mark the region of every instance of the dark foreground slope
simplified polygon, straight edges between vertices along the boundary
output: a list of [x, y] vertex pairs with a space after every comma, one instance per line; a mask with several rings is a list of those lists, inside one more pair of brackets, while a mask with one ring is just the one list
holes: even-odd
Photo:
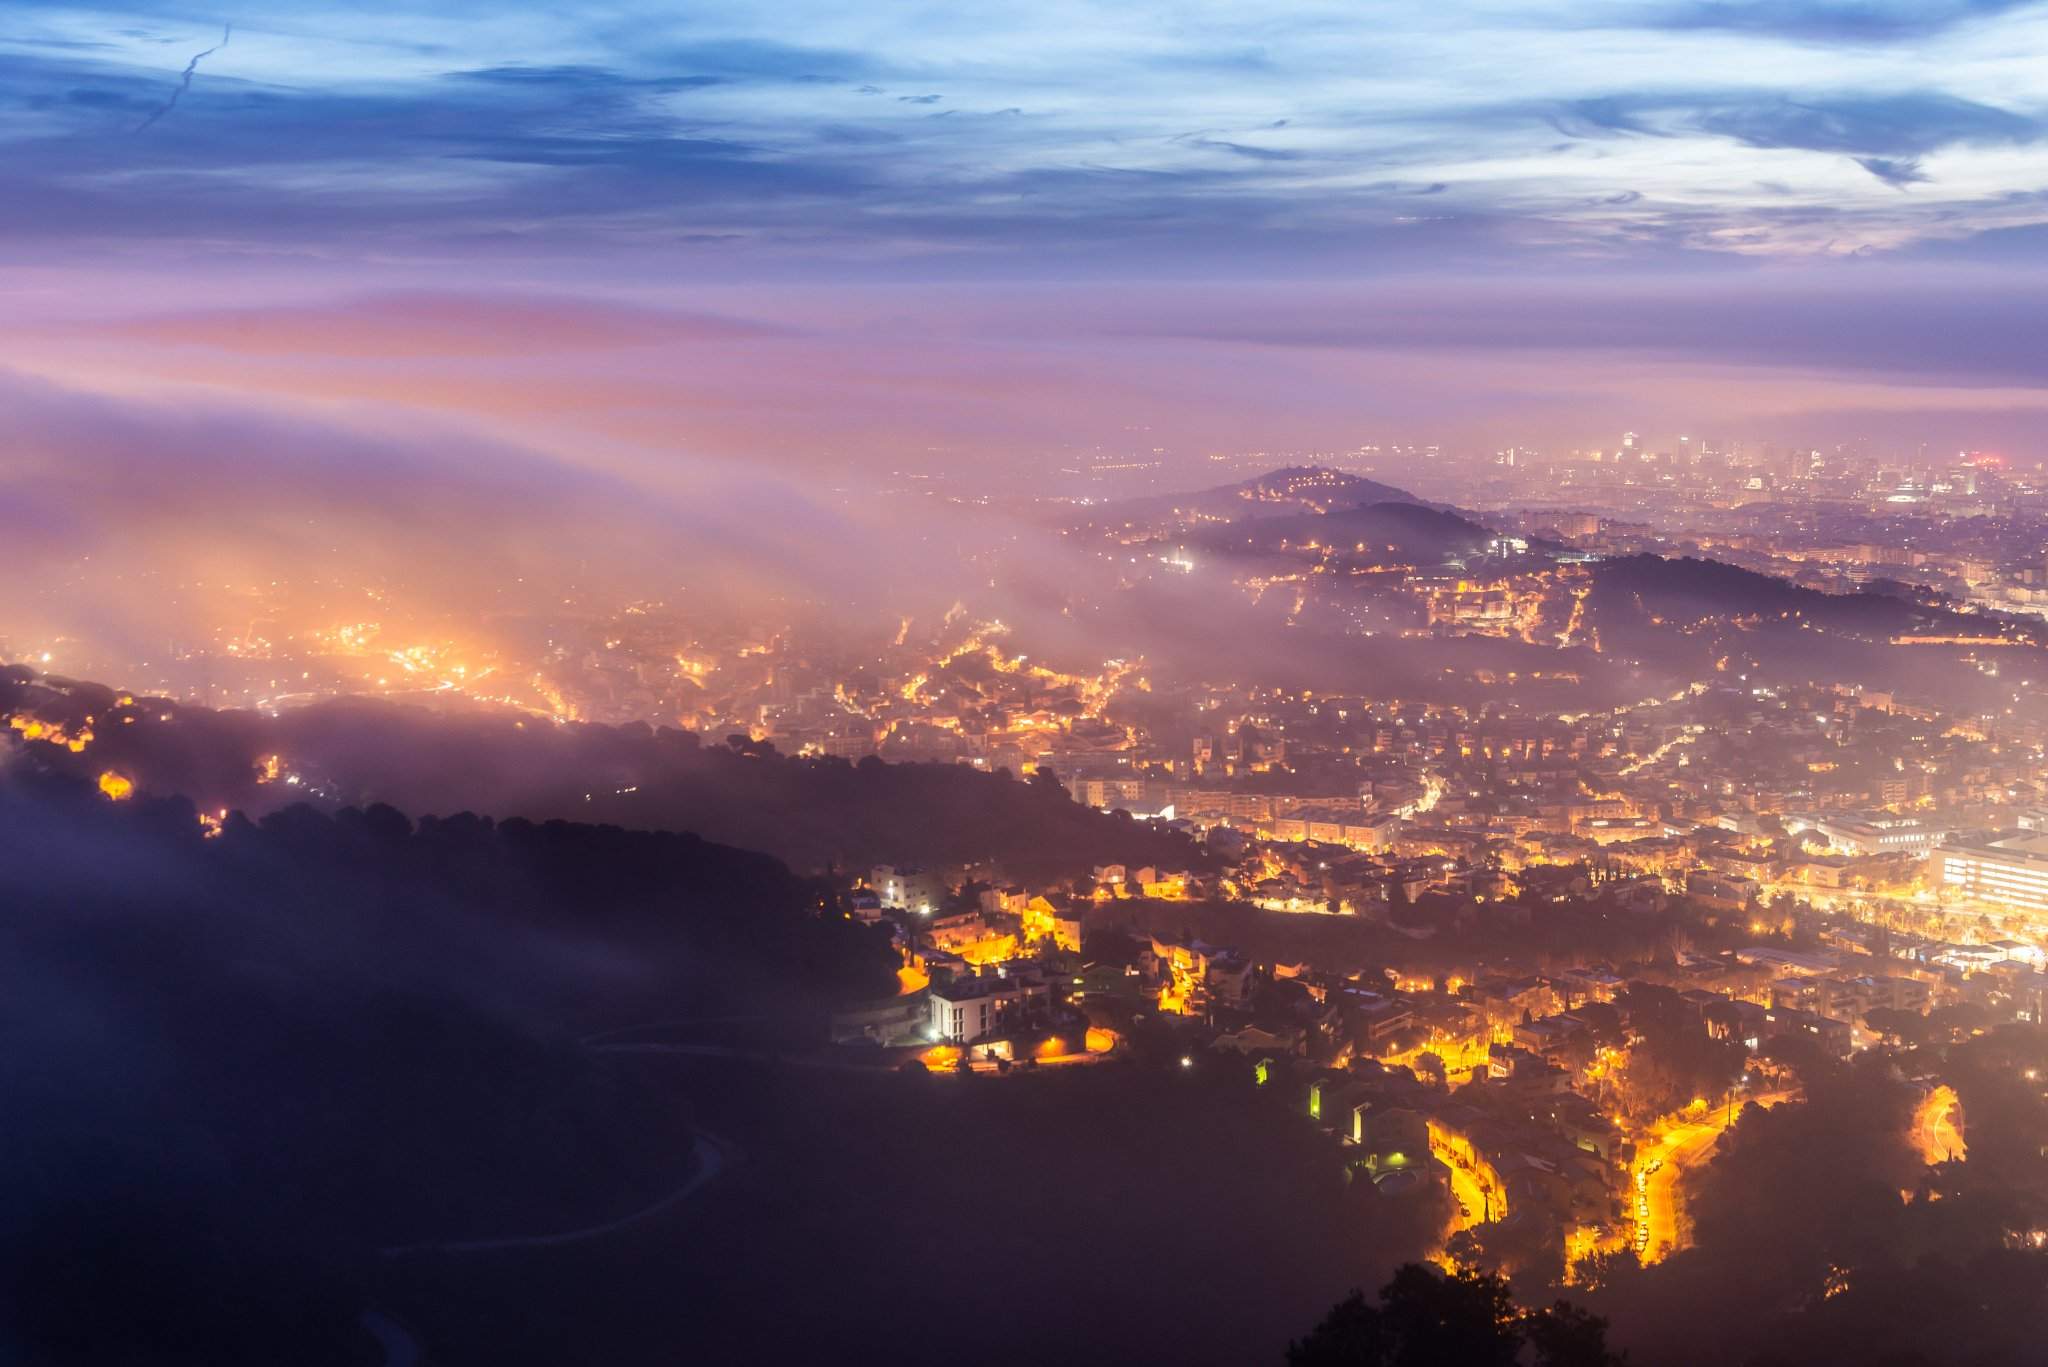
[[1113, 1064], [1005, 1077], [900, 1076], [650, 1058], [692, 1096], [740, 1160], [674, 1220], [613, 1242], [508, 1257], [438, 1260], [410, 1268], [390, 1304], [452, 1361], [533, 1364], [596, 1361], [635, 1367], [689, 1360], [738, 1363], [1173, 1362], [1219, 1367], [1278, 1362], [1281, 1348], [1353, 1284], [1376, 1284], [1399, 1261], [1421, 1255], [1436, 1210], [1372, 1198], [1370, 1184], [1345, 1185], [1337, 1157], [1303, 1117], [1251, 1088], [1241, 1073]]
[[13, 1360], [45, 1362], [375, 1362], [357, 1319], [374, 1298], [380, 1248], [422, 1240], [574, 1227], [617, 1217], [686, 1179], [695, 1160], [690, 1101], [575, 1043], [580, 1030], [627, 1020], [748, 1008], [799, 1023], [842, 996], [885, 992], [893, 982], [888, 946], [821, 905], [821, 890], [769, 859], [683, 837], [463, 819], [414, 825], [388, 808], [329, 817], [299, 807], [207, 838], [184, 800], [113, 802], [16, 759], [0, 763], [0, 1101], [9, 1119], [0, 1182], [0, 1257], [13, 1293], [0, 1307], [0, 1343]]
[[[779, 1056], [836, 997], [887, 990], [890, 954], [774, 860], [680, 836], [463, 818], [413, 823], [389, 809], [232, 818], [210, 839], [182, 799], [108, 799], [17, 757], [0, 767], [0, 1099], [9, 1118], [0, 1183], [0, 1259], [17, 1294], [0, 1304], [0, 1344], [12, 1359], [42, 1363], [347, 1364], [411, 1360], [454, 1364], [842, 1360], [1050, 1360], [1065, 1355], [1228, 1364], [1263, 1358], [1344, 1289], [1420, 1252], [1441, 1214], [1425, 1204], [1381, 1207], [1349, 1188], [1323, 1137], [1241, 1074], [1113, 1062], [1004, 1078], [904, 1075], [862, 1057]], [[660, 1022], [663, 1038], [737, 1043], [726, 1056], [620, 1051], [612, 1027]]]

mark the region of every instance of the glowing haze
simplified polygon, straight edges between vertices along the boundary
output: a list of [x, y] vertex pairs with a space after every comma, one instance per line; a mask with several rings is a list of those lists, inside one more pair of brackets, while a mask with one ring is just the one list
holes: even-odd
[[[828, 549], [889, 534], [858, 495], [937, 472], [989, 489], [1035, 490], [1079, 457], [1160, 456], [1173, 483], [1199, 483], [1215, 453], [1347, 451], [1367, 442], [1596, 446], [1626, 427], [1793, 439], [1994, 446], [2039, 459], [2048, 370], [2047, 6], [1995, 0], [1357, 4], [724, 5], [289, 4], [248, 11], [24, 2], [0, 39], [0, 365], [5, 365], [0, 530], [47, 589], [94, 556], [252, 576], [310, 554], [478, 584], [605, 559], [630, 571], [708, 550], [751, 583], [846, 568]], [[780, 516], [805, 527], [812, 558], [792, 557]]]

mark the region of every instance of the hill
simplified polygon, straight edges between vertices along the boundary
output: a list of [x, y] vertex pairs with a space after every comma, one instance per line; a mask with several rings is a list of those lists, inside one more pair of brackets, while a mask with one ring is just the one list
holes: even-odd
[[650, 1019], [745, 1012], [774, 1021], [821, 1015], [833, 998], [889, 991], [895, 959], [885, 940], [832, 912], [822, 889], [767, 858], [681, 836], [462, 818], [414, 823], [389, 808], [324, 815], [299, 806], [207, 836], [182, 798], [114, 801], [17, 756], [0, 764], [0, 1013], [9, 1046], [0, 1067], [12, 1158], [0, 1178], [13, 1229], [0, 1254], [16, 1293], [0, 1311], [0, 1333], [24, 1361], [357, 1364], [379, 1360], [360, 1315], [379, 1295], [380, 1249], [419, 1241], [577, 1229], [639, 1210], [691, 1176], [696, 1118], [691, 1100], [619, 1059], [577, 1047], [580, 1032]]
[[1998, 639], [2017, 645], [2048, 645], [2048, 629], [2040, 624], [1991, 613], [1968, 613], [1888, 592], [1832, 594], [1795, 585], [1786, 580], [1703, 558], [1666, 558], [1647, 554], [1610, 559], [1597, 566], [1591, 607], [1601, 615], [1603, 626], [1621, 627], [1631, 620], [1677, 627], [1714, 620], [1753, 625], [1776, 621], [1879, 643], [1906, 638]]
[[[1711, 560], [1643, 555], [1612, 559], [1596, 566], [1586, 605], [1590, 634], [1604, 653], [1694, 678], [1723, 671], [1770, 683], [1816, 682], [1892, 693], [1903, 699], [1942, 699], [1948, 706], [1995, 711], [2015, 704], [2011, 683], [2001, 679], [2007, 662], [2020, 680], [2048, 671], [2048, 628], [2037, 622], [1989, 612], [1965, 612], [1884, 592], [1830, 594]], [[1997, 668], [1986, 669], [1985, 651], [1996, 652]]]
[[1247, 480], [1191, 492], [1116, 500], [1095, 510], [1088, 520], [1097, 523], [1168, 520], [1234, 520], [1322, 513], [1376, 503], [1423, 504], [1422, 500], [1406, 490], [1357, 475], [1318, 466], [1284, 467]]
[[1266, 516], [1204, 531], [1195, 537], [1196, 544], [1212, 551], [1241, 554], [1275, 554], [1312, 550], [1331, 551], [1340, 557], [1378, 564], [1438, 565], [1448, 559], [1484, 551], [1495, 534], [1459, 514], [1416, 503], [1383, 501], [1316, 514]]
[[[991, 862], [1013, 878], [1043, 879], [1085, 874], [1099, 863], [1196, 863], [1195, 847], [1183, 838], [1073, 803], [1059, 786], [948, 764], [895, 764], [786, 756], [763, 744], [706, 743], [694, 733], [636, 725], [551, 724], [503, 712], [451, 714], [373, 700], [341, 699], [275, 715], [203, 709], [121, 694], [100, 685], [50, 678], [17, 667], [0, 671], [0, 722], [32, 717], [45, 736], [29, 742], [48, 766], [86, 781], [114, 771], [145, 792], [187, 795], [198, 807], [264, 813], [303, 800], [330, 807], [381, 802], [410, 812], [604, 822], [636, 830], [693, 832], [710, 841], [766, 852], [800, 869], [863, 868], [879, 862], [954, 864]], [[63, 740], [89, 734], [75, 751]]]

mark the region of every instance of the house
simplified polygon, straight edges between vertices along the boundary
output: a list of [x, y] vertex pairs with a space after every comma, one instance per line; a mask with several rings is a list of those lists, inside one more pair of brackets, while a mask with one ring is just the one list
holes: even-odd
[[1015, 885], [999, 888], [991, 886], [981, 890], [978, 898], [981, 911], [986, 915], [1022, 915], [1030, 903], [1034, 900], [1024, 888]]
[[942, 904], [948, 891], [944, 879], [934, 872], [912, 867], [878, 865], [870, 873], [867, 884], [885, 907], [929, 916]]
[[1248, 1057], [1263, 1055], [1301, 1055], [1306, 1051], [1306, 1031], [1299, 1027], [1271, 1030], [1254, 1025], [1238, 1031], [1218, 1035], [1211, 1046], [1220, 1051], [1228, 1051]]
[[1514, 1042], [1517, 1047], [1534, 1055], [1547, 1056], [1569, 1044], [1585, 1031], [1585, 1022], [1579, 1017], [1569, 1014], [1557, 1014], [1528, 1021], [1514, 1027]]
[[1248, 959], [1232, 951], [1225, 951], [1208, 957], [1203, 982], [1212, 1003], [1229, 1007], [1242, 1007], [1250, 1002], [1253, 985], [1252, 965]]
[[961, 977], [929, 988], [929, 1035], [936, 1041], [969, 1045], [995, 1033], [1028, 1014], [1033, 1006], [1050, 1002], [1050, 988], [1037, 975], [997, 972]]
[[1196, 941], [1163, 941], [1154, 937], [1148, 942], [1149, 955], [1141, 955], [1141, 961], [1153, 975], [1163, 981], [1162, 1009], [1191, 1015], [1210, 1004], [1239, 1007], [1249, 1004], [1254, 981], [1249, 960], [1233, 951]]
[[1035, 944], [1042, 940], [1050, 940], [1056, 948], [1077, 954], [1081, 951], [1084, 914], [1070, 905], [1057, 905], [1042, 896], [1032, 896], [1023, 906], [1020, 919], [1024, 939], [1027, 944]]
[[1365, 1106], [1355, 1111], [1351, 1140], [1364, 1150], [1363, 1161], [1377, 1181], [1382, 1177], [1423, 1165], [1429, 1160], [1429, 1139], [1427, 1123], [1421, 1113], [1402, 1107]]
[[1792, 1034], [1803, 1034], [1817, 1039], [1825, 1050], [1836, 1057], [1847, 1057], [1853, 1047], [1853, 1026], [1849, 1022], [1822, 1016], [1814, 1012], [1797, 1008], [1775, 1007], [1766, 1013], [1766, 1030], [1772, 1038]]

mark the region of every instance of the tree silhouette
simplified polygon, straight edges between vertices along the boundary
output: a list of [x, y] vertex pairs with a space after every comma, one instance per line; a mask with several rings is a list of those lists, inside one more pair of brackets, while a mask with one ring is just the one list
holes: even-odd
[[1400, 1268], [1381, 1290], [1376, 1307], [1357, 1289], [1334, 1307], [1307, 1337], [1288, 1346], [1288, 1367], [1515, 1367], [1525, 1346], [1532, 1350], [1535, 1367], [1616, 1367], [1620, 1360], [1606, 1349], [1606, 1321], [1566, 1302], [1532, 1311], [1517, 1308], [1504, 1277], [1463, 1267], [1446, 1273], [1413, 1262]]

